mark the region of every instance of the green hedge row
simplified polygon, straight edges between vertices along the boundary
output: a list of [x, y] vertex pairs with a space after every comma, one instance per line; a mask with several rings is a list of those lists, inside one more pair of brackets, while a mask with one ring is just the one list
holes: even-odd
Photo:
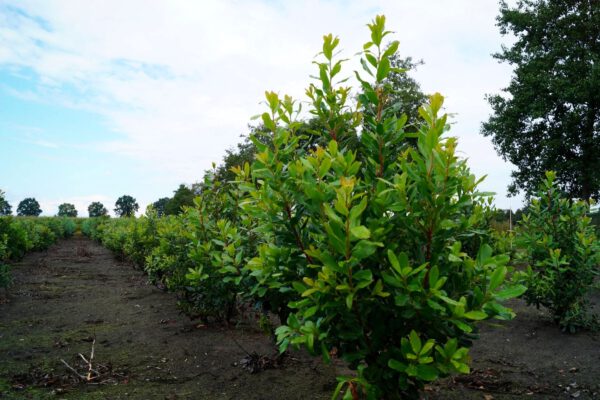
[[0, 287], [8, 287], [11, 283], [10, 268], [8, 264], [12, 261], [19, 261], [27, 252], [44, 250], [61, 238], [65, 238], [73, 235], [77, 227], [76, 219], [70, 218], [46, 217], [17, 217], [5, 216], [0, 218]]

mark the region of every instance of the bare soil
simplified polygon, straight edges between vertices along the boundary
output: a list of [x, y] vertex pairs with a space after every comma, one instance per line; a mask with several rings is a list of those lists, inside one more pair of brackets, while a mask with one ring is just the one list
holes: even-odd
[[[517, 313], [515, 320], [481, 326], [481, 339], [476, 341], [470, 353], [472, 359], [471, 374], [449, 378], [426, 389], [424, 397], [428, 399], [449, 400], [482, 399], [486, 400], [547, 399], [600, 399], [600, 333], [582, 332], [571, 334], [561, 332], [547, 313], [534, 307], [529, 307], [521, 300], [513, 300], [507, 304]], [[595, 312], [600, 311], [600, 296], [596, 291], [591, 298]]]
[[[238, 327], [205, 326], [182, 315], [177, 308], [174, 296], [148, 284], [142, 272], [115, 259], [110, 251], [84, 237], [78, 236], [58, 243], [45, 252], [31, 254], [13, 268], [15, 284], [8, 294], [8, 302], [0, 306], [0, 398], [15, 399], [237, 399], [328, 399], [335, 386], [335, 373], [332, 366], [324, 366], [318, 359], [302, 354], [294, 354], [282, 360], [275, 360], [271, 368], [252, 374], [240, 364], [248, 353], [255, 352], [266, 360], [276, 354], [276, 347], [268, 335], [245, 323]], [[93, 364], [102, 369], [98, 384], [83, 383], [62, 363], [61, 359], [85, 377], [87, 369], [78, 352], [88, 359], [95, 339]]]
[[[78, 236], [55, 245], [46, 252], [30, 254], [14, 267], [15, 284], [0, 303], [0, 398], [13, 399], [329, 399], [335, 386], [335, 368], [303, 353], [293, 353], [283, 358], [276, 358], [275, 344], [250, 321], [244, 321], [230, 327], [200, 324], [179, 313], [174, 296], [148, 284], [142, 272], [123, 262], [117, 261], [108, 250], [84, 237]], [[516, 300], [512, 305], [519, 316], [514, 320], [497, 326], [483, 326], [481, 335], [471, 352], [473, 362], [471, 375], [446, 379], [426, 388], [422, 398], [433, 399], [600, 399], [600, 335], [591, 333], [563, 334], [543, 313]], [[89, 366], [78, 353], [89, 360], [92, 346], [95, 354], [92, 362], [95, 379], [87, 383], [75, 374], [87, 376]], [[249, 366], [261, 372], [250, 373]], [[598, 304], [599, 297], [596, 293], [593, 299]]]

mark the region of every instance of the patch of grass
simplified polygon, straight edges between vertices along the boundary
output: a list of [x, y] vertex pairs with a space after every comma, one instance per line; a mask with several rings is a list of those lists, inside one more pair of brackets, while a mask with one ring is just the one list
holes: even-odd
[[17, 400], [30, 399], [43, 400], [48, 399], [55, 398], [55, 396], [50, 390], [33, 387], [28, 387], [21, 389], [16, 389], [12, 387], [11, 382], [5, 379], [0, 378], [0, 398], [8, 400]]

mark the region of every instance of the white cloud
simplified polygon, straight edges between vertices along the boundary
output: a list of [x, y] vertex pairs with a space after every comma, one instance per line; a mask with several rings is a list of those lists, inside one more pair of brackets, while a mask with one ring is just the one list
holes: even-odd
[[59, 145], [53, 142], [52, 142], [45, 140], [39, 139], [41, 140], [36, 140], [28, 142], [30, 143], [39, 146], [47, 148], [55, 149], [59, 148]]
[[212, 161], [219, 161], [226, 148], [235, 144], [246, 128], [250, 116], [262, 110], [259, 104], [266, 89], [301, 97], [314, 69], [310, 62], [320, 47], [322, 34], [332, 32], [340, 37], [345, 56], [352, 57], [369, 37], [365, 25], [378, 13], [386, 13], [389, 27], [401, 42], [401, 53], [427, 62], [415, 74], [426, 92], [441, 91], [447, 98], [447, 111], [457, 114], [453, 134], [460, 136], [460, 148], [470, 159], [473, 170], [479, 175], [488, 173], [491, 179], [484, 186], [499, 193], [498, 205], [509, 205], [504, 195], [511, 168], [495, 154], [489, 140], [478, 135], [480, 124], [490, 113], [483, 94], [496, 92], [508, 83], [510, 70], [494, 61], [489, 54], [500, 49], [501, 39], [495, 25], [497, 1], [433, 0], [424, 2], [389, 0], [357, 2], [341, 1], [185, 1], [111, 0], [78, 2], [70, 1], [23, 1], [13, 3], [35, 19], [0, 8], [0, 64], [30, 69], [40, 76], [38, 93], [18, 93], [21, 97], [56, 102], [75, 108], [90, 110], [105, 117], [111, 129], [122, 134], [122, 139], [109, 141], [98, 138], [101, 149], [125, 155], [171, 178], [172, 188], [180, 181], [196, 181]]

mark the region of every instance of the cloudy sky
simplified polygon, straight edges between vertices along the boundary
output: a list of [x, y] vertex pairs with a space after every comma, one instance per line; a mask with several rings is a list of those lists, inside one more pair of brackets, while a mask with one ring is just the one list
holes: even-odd
[[[24, 1], [0, 0], [0, 186], [15, 210], [20, 199], [33, 196], [39, 200], [46, 215], [54, 215], [60, 202], [73, 202], [83, 216], [90, 201], [101, 201], [111, 210], [117, 197], [127, 193], [137, 198], [141, 208], [161, 197], [169, 196], [179, 183], [197, 182], [213, 161], [220, 162], [225, 149], [235, 145], [246, 131], [251, 116], [264, 110], [260, 103], [267, 88], [305, 100], [303, 94], [315, 67], [310, 63], [320, 48], [322, 34], [331, 33], [340, 37], [344, 57], [353, 57], [368, 39], [367, 22], [382, 12], [401, 44], [400, 53], [426, 62], [413, 75], [428, 93], [438, 91], [446, 96], [446, 111], [455, 114], [452, 134], [460, 138], [459, 148], [477, 175], [489, 175], [482, 188], [496, 192], [496, 206], [504, 208], [520, 206], [521, 198], [507, 199], [506, 192], [512, 166], [497, 156], [489, 140], [479, 134], [481, 123], [490, 113], [484, 94], [498, 92], [510, 79], [511, 69], [490, 57], [511, 39], [501, 37], [495, 24], [499, 3], [495, 0], [286, 1], [282, 0], [154, 1], [148, 0]], [[345, 72], [350, 77], [353, 68], [350, 64]]]

